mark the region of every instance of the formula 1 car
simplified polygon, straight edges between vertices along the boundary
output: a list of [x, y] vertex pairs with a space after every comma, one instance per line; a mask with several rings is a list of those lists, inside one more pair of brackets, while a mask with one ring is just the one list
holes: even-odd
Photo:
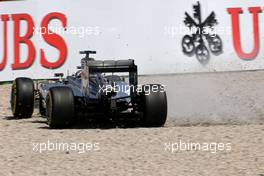
[[[34, 110], [34, 102], [37, 101], [39, 105], [39, 112], [42, 116], [47, 118], [47, 122], [50, 128], [63, 128], [70, 127], [76, 119], [80, 116], [87, 118], [96, 118], [100, 116], [110, 117], [108, 118], [118, 117], [125, 114], [139, 117], [139, 121], [143, 126], [150, 127], [160, 127], [165, 124], [167, 116], [167, 102], [166, 93], [163, 86], [159, 84], [151, 84], [140, 86], [138, 84], [137, 66], [135, 65], [134, 60], [105, 60], [103, 61], [91, 59], [90, 54], [96, 54], [96, 51], [81, 51], [80, 54], [85, 54], [85, 57], [81, 59], [81, 66], [77, 67], [78, 71], [72, 75], [64, 78], [62, 73], [55, 73], [56, 79], [48, 80], [40, 82], [35, 82], [31, 79], [22, 77], [15, 79], [12, 86], [11, 97], [11, 107], [14, 117], [19, 118], [30, 118]], [[130, 73], [127, 75], [116, 75], [113, 73], [120, 73], [122, 72]]]

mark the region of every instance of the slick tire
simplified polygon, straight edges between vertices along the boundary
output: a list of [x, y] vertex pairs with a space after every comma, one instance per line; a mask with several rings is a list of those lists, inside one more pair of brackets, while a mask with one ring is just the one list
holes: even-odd
[[11, 102], [10, 100], [12, 112], [14, 117], [21, 119], [24, 118], [31, 118], [34, 108], [34, 98], [35, 100], [34, 93], [34, 83], [32, 79], [28, 78], [24, 78], [20, 77], [21, 78], [16, 78], [13, 83], [11, 93]]
[[156, 84], [153, 84], [149, 85], [145, 85], [141, 88], [143, 88], [143, 92], [141, 96], [141, 102], [143, 114], [143, 118], [142, 120], [143, 126], [148, 127], [160, 127], [164, 126], [165, 123], [167, 118], [167, 100], [166, 93], [164, 89], [165, 88], [160, 85]]
[[74, 96], [72, 90], [68, 87], [55, 87], [50, 89], [47, 98], [47, 121], [50, 128], [66, 128], [71, 126], [73, 122], [74, 114]]

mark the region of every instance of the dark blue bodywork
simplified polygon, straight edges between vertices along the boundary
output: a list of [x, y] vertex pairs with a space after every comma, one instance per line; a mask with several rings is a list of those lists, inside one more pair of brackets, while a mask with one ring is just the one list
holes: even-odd
[[[89, 54], [93, 54], [96, 52], [90, 51], [84, 51], [80, 54], [86, 54], [86, 57], [81, 60], [81, 65], [76, 73], [63, 79], [63, 73], [58, 73], [54, 75], [60, 78], [54, 80], [43, 82], [38, 85], [38, 92], [42, 108], [45, 116], [46, 102], [49, 95], [50, 89], [56, 87], [69, 87], [72, 91], [74, 97], [75, 111], [79, 112], [92, 113], [102, 112], [105, 113], [114, 113], [119, 112], [126, 111], [130, 108], [135, 109], [137, 93], [136, 91], [131, 89], [131, 87], [137, 87], [137, 67], [134, 63], [134, 60], [109, 60], [99, 61], [89, 57]], [[112, 73], [121, 73], [125, 73], [123, 72], [129, 73], [128, 77], [119, 76]], [[125, 81], [127, 78], [127, 82]]]
[[[49, 81], [41, 83], [38, 88], [41, 95], [44, 99], [45, 99], [48, 93], [49, 89], [53, 87], [66, 86], [71, 88], [75, 97], [79, 97], [84, 98], [90, 101], [99, 101], [102, 92], [100, 91], [100, 87], [107, 86], [105, 85], [111, 86], [107, 80], [105, 80], [101, 74], [95, 74], [90, 77], [89, 86], [88, 96], [86, 96], [84, 92], [82, 90], [82, 81], [80, 77], [73, 76], [69, 76], [65, 79], [61, 81], [57, 81], [53, 82]], [[126, 98], [130, 96], [130, 91], [120, 89], [115, 95], [110, 98], [113, 99], [123, 99], [121, 98], [128, 99]], [[116, 86], [123, 87], [129, 86], [129, 84], [124, 81], [119, 80], [114, 82]]]

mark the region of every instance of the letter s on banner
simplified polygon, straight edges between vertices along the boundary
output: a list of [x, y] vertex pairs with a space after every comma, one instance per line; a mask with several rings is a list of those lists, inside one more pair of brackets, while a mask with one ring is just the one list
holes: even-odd
[[45, 16], [41, 23], [41, 29], [44, 28], [45, 28], [47, 32], [43, 33], [42, 36], [45, 41], [50, 45], [58, 49], [60, 53], [59, 58], [54, 62], [50, 62], [45, 55], [44, 49], [40, 49], [40, 62], [42, 66], [47, 68], [54, 69], [60, 67], [65, 62], [67, 55], [67, 47], [66, 43], [63, 38], [59, 35], [51, 31], [47, 31], [49, 30], [48, 27], [49, 22], [53, 19], [57, 19], [61, 21], [62, 23], [63, 28], [66, 28], [67, 23], [67, 19], [65, 15], [61, 13], [55, 12], [51, 13], [50, 13]]

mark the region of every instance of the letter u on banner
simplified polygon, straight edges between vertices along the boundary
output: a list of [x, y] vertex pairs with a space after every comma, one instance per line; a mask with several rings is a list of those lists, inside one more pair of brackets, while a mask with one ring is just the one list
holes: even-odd
[[231, 15], [232, 25], [233, 41], [234, 47], [238, 55], [241, 59], [247, 60], [251, 60], [255, 58], [258, 54], [259, 50], [259, 39], [260, 41], [259, 34], [259, 24], [258, 15], [261, 11], [261, 7], [249, 7], [248, 9], [251, 14], [252, 14], [253, 18], [253, 29], [254, 35], [253, 33], [254, 39], [254, 47], [252, 51], [248, 53], [244, 52], [241, 46], [240, 24], [239, 19], [239, 14], [244, 12], [243, 11], [242, 8], [228, 8], [227, 10]]

